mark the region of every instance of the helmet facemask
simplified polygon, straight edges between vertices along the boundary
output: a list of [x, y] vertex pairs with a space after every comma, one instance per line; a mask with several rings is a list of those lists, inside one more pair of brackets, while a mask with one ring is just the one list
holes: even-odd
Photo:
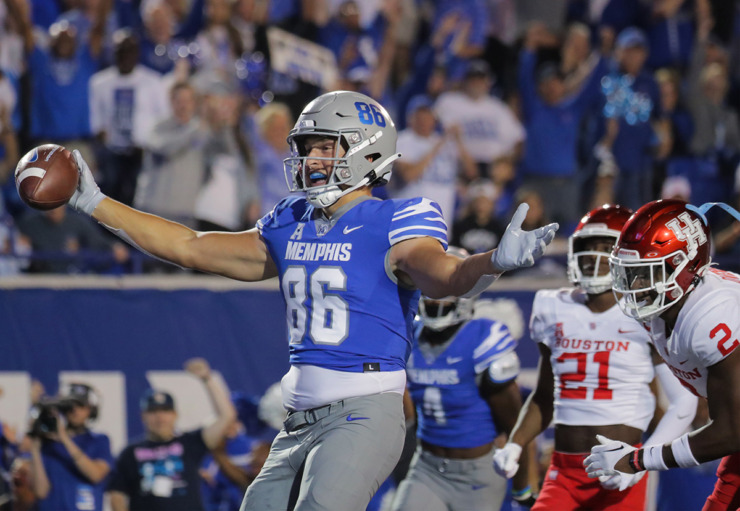
[[[617, 239], [617, 235], [606, 231], [595, 234], [585, 233], [576, 233], [569, 238], [568, 262], [568, 275], [571, 282], [581, 288], [589, 294], [600, 294], [610, 290], [612, 286], [612, 278], [608, 264], [612, 249]], [[598, 248], [606, 248], [606, 244], [610, 245], [608, 251], [588, 249], [589, 245], [593, 246], [600, 243], [604, 246]]]
[[[322, 131], [313, 130], [310, 134], [304, 135], [295, 134], [288, 137], [292, 156], [284, 160], [284, 170], [290, 192], [306, 192], [308, 202], [319, 208], [327, 207], [333, 204], [342, 196], [363, 186], [386, 184], [390, 176], [390, 172], [385, 172], [385, 168], [399, 156], [394, 155], [371, 170], [368, 166], [380, 155], [369, 152], [368, 148], [384, 134], [379, 132], [369, 139], [363, 139], [362, 131], [356, 130]], [[309, 136], [334, 140], [334, 152], [333, 156], [311, 156], [307, 153], [305, 143]], [[324, 165], [317, 172], [327, 173], [325, 183], [313, 184], [312, 174], [316, 174], [316, 163], [312, 167], [308, 162], [331, 162], [331, 165]], [[355, 176], [355, 172], [359, 172], [362, 177]], [[377, 179], [378, 175], [383, 175], [383, 179]]]
[[685, 292], [675, 278], [683, 272], [690, 260], [683, 251], [678, 251], [663, 257], [652, 259], [641, 259], [637, 254], [631, 254], [629, 250], [622, 250], [609, 259], [611, 273], [613, 281], [613, 290], [620, 307], [625, 314], [640, 321], [648, 321], [668, 309], [684, 296]]
[[464, 298], [447, 298], [440, 300], [435, 300], [424, 297], [422, 297], [419, 304], [419, 314], [425, 327], [436, 332], [441, 331], [451, 326], [467, 321], [473, 317], [473, 300]]

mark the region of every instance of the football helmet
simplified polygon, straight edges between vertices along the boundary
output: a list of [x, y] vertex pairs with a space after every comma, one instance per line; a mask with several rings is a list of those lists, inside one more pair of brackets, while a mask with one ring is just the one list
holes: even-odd
[[[291, 192], [304, 191], [309, 203], [320, 208], [331, 206], [342, 196], [363, 186], [379, 186], [388, 182], [392, 171], [391, 163], [401, 156], [396, 150], [397, 132], [393, 121], [387, 112], [378, 102], [361, 93], [346, 91], [337, 91], [321, 95], [305, 107], [287, 138], [292, 155], [284, 160], [285, 177]], [[334, 157], [308, 157], [303, 142], [309, 136], [322, 136], [336, 139]], [[324, 184], [312, 185], [312, 173], [307, 164], [308, 159], [330, 161], [332, 168], [329, 176], [313, 176], [314, 180], [323, 180]]]
[[[581, 219], [574, 232], [569, 238], [567, 265], [569, 280], [590, 294], [598, 294], [608, 291], [612, 288], [612, 279], [609, 272], [603, 275], [598, 275], [602, 264], [607, 268], [611, 251], [605, 252], [590, 250], [586, 250], [586, 243], [589, 239], [598, 237], [612, 239], [612, 245], [616, 242], [624, 225], [632, 214], [630, 209], [622, 206], [605, 204], [589, 212]], [[584, 274], [583, 266], [589, 267], [594, 258], [593, 269], [589, 268]], [[587, 262], [583, 258], [593, 258]]]
[[[474, 299], [453, 296], [440, 299], [432, 299], [422, 295], [419, 305], [419, 315], [424, 326], [434, 331], [441, 331], [448, 327], [464, 322], [473, 318], [474, 306]], [[465, 249], [451, 246], [447, 248], [447, 253], [461, 258], [465, 258], [470, 255]]]
[[687, 206], [686, 202], [674, 199], [653, 201], [641, 207], [630, 219], [624, 227], [609, 262], [613, 281], [613, 290], [624, 313], [636, 319], [646, 321], [658, 315], [670, 307], [695, 287], [711, 263], [710, 248], [710, 230], [702, 217]]

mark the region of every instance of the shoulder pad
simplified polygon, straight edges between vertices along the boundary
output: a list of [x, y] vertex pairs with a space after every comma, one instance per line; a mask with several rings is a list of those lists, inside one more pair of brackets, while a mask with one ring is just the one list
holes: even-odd
[[514, 379], [519, 373], [521, 365], [519, 358], [514, 350], [512, 350], [495, 359], [490, 365], [487, 371], [489, 379], [494, 383], [498, 384], [505, 383]]

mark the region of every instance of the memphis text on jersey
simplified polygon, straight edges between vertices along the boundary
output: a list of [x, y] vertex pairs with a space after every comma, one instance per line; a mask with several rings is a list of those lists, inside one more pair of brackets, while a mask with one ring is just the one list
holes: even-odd
[[306, 242], [288, 241], [285, 256], [285, 260], [310, 261], [349, 261], [351, 256], [352, 243], [324, 243]]

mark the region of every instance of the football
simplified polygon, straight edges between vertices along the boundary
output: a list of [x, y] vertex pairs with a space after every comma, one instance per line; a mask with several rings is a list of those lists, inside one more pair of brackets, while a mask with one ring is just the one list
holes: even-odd
[[67, 203], [77, 188], [79, 177], [77, 166], [70, 151], [61, 146], [53, 144], [46, 144], [37, 147], [28, 152], [19, 162], [15, 171], [15, 181], [18, 192], [22, 200], [33, 208], [41, 210], [48, 210], [56, 208]]

